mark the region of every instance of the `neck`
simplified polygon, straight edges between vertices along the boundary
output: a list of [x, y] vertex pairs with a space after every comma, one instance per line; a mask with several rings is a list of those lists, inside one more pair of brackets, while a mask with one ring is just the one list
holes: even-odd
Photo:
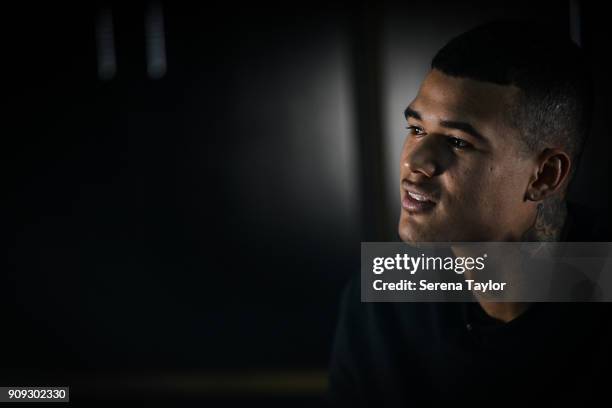
[[[567, 216], [567, 208], [565, 200], [561, 195], [556, 195], [538, 204], [536, 215], [533, 224], [522, 236], [522, 241], [537, 242], [551, 242], [560, 241], [562, 232]], [[508, 322], [515, 319], [527, 310], [530, 305], [529, 303], [509, 302], [488, 302], [483, 300], [479, 300], [480, 305], [487, 314], [496, 319], [504, 322]]]
[[567, 216], [567, 206], [564, 198], [560, 195], [556, 195], [538, 204], [534, 224], [522, 235], [522, 241], [537, 242], [553, 242], [560, 241], [562, 232]]

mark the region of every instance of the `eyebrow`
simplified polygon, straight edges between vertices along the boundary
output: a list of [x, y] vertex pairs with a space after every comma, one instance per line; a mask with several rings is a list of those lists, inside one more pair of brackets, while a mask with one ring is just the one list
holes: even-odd
[[[451, 129], [456, 129], [469, 134], [475, 138], [484, 142], [488, 140], [469, 123], [460, 121], [446, 120], [441, 120], [439, 124], [443, 127]], [[407, 107], [404, 112], [404, 115], [406, 119], [411, 117], [417, 120], [421, 121], [422, 117], [420, 113], [410, 107]]]

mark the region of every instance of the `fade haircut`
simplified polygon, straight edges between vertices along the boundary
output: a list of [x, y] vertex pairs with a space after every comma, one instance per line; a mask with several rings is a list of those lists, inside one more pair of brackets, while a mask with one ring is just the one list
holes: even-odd
[[451, 76], [472, 79], [502, 85], [513, 85], [520, 89], [519, 95], [513, 102], [508, 113], [509, 124], [518, 129], [527, 151], [537, 153], [548, 147], [558, 147], [564, 149], [573, 160], [572, 175], [589, 132], [593, 100], [590, 67], [582, 49], [571, 41], [568, 34], [534, 22], [502, 20], [481, 25], [452, 39], [433, 58], [431, 67]]

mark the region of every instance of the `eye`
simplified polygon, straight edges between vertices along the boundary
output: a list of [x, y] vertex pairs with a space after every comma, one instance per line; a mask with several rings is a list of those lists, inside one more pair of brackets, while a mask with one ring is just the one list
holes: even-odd
[[449, 143], [450, 143], [452, 147], [459, 149], [466, 149], [472, 146], [471, 145], [471, 144], [462, 139], [457, 138], [453, 137], [449, 137]]
[[424, 134], [424, 132], [422, 128], [416, 126], [410, 125], [405, 128], [408, 130], [410, 135], [420, 135]]

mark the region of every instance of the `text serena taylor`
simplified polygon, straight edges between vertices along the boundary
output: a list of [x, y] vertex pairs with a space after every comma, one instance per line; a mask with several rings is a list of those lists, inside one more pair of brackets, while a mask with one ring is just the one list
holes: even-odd
[[[385, 282], [378, 280], [373, 281], [373, 289], [379, 291], [464, 291], [463, 282], [430, 282], [424, 279], [418, 282], [404, 279], [397, 282]], [[467, 287], [467, 290], [480, 292], [497, 291], [502, 291], [506, 288], [507, 282], [496, 282], [492, 280], [485, 282], [479, 282], [468, 279], [464, 281]]]

